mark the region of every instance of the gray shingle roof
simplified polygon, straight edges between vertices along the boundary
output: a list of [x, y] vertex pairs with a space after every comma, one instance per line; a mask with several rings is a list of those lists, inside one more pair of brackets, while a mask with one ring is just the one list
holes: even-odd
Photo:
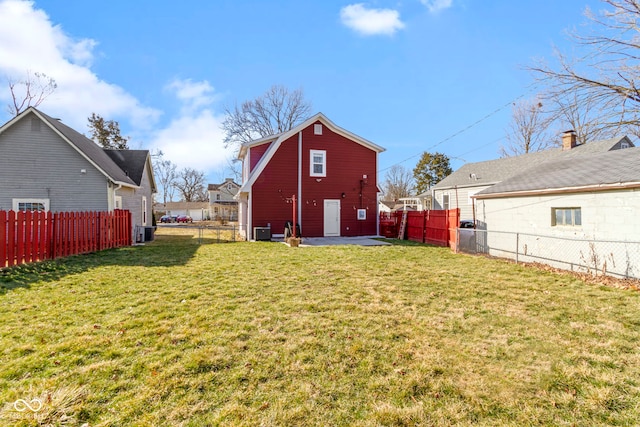
[[149, 154], [149, 150], [128, 150], [104, 149], [104, 151], [119, 167], [123, 172], [139, 186], [141, 185], [143, 175], [147, 158]]
[[111, 157], [106, 154], [104, 150], [91, 140], [63, 123], [59, 120], [55, 119], [32, 107], [22, 113], [26, 115], [31, 111], [33, 111], [54, 128], [70, 142], [92, 162], [106, 174], [109, 178], [115, 182], [133, 186], [138, 185], [129, 177], [125, 173]]
[[221, 190], [225, 185], [230, 183], [233, 185], [238, 188], [241, 186], [231, 179], [226, 179], [225, 181], [219, 184], [208, 184], [207, 190], [210, 191], [214, 191]]
[[595, 141], [577, 146], [570, 150], [564, 151], [560, 147], [537, 152], [529, 153], [514, 157], [510, 157], [475, 163], [466, 164], [433, 187], [435, 189], [443, 189], [457, 187], [489, 185], [503, 181], [527, 169], [555, 159], [563, 159], [590, 153], [600, 153], [619, 148], [623, 140], [633, 147], [633, 145], [627, 137], [619, 137], [610, 139]]
[[530, 168], [482, 191], [477, 194], [480, 199], [484, 196], [518, 192], [530, 192], [556, 190], [561, 189], [593, 187], [609, 188], [618, 184], [622, 185], [637, 183], [640, 188], [640, 147], [635, 147], [622, 150], [617, 150], [606, 152], [593, 152], [570, 156], [564, 156], [560, 159], [546, 162]]

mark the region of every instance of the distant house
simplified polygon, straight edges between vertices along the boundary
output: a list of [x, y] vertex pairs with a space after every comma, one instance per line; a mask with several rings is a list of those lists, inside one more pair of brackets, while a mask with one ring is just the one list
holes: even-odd
[[152, 198], [156, 190], [150, 155], [147, 150], [111, 150], [103, 149], [80, 133], [35, 108], [30, 107], [0, 127], [0, 210], [86, 211], [111, 211], [115, 209], [128, 209], [132, 215], [132, 234], [138, 229], [152, 224]]
[[[539, 260], [558, 259], [566, 266], [587, 264], [598, 257], [601, 263], [607, 262], [607, 271], [622, 276], [640, 278], [640, 222], [637, 217], [640, 212], [640, 147], [564, 157], [538, 164], [475, 194], [477, 217], [480, 227], [487, 230], [490, 246], [514, 249], [515, 233], [533, 236], [533, 238], [521, 237], [519, 243], [521, 254], [537, 256]], [[628, 246], [609, 242], [630, 242]], [[574, 239], [583, 240], [582, 246], [578, 246]], [[558, 239], [545, 239], [538, 236], [551, 236]]]
[[584, 144], [577, 145], [575, 133], [571, 131], [565, 133], [562, 138], [563, 142], [562, 148], [557, 148], [489, 161], [466, 164], [440, 182], [432, 188], [434, 209], [451, 209], [460, 208], [460, 218], [465, 219], [472, 219], [474, 215], [473, 207], [474, 205], [473, 196], [478, 193], [530, 168], [555, 160], [568, 159], [581, 155], [591, 153], [600, 153], [632, 147], [633, 143], [626, 137], [622, 137], [591, 142]]
[[380, 200], [378, 205], [378, 209], [380, 214], [385, 213], [391, 213], [395, 205], [395, 201], [388, 201]]
[[254, 227], [271, 227], [273, 234], [283, 234], [286, 221], [295, 221], [300, 224], [302, 235], [307, 237], [377, 235], [378, 206], [377, 157], [383, 148], [336, 125], [322, 114], [318, 113], [289, 131], [250, 142], [241, 146], [239, 157], [243, 164], [243, 183], [238, 193], [240, 230], [247, 239], [253, 239]]
[[209, 204], [210, 204], [209, 209], [211, 219], [217, 219], [233, 221], [237, 221], [238, 217], [238, 202], [235, 197], [241, 187], [232, 178], [226, 178], [225, 181], [219, 184], [208, 184]]

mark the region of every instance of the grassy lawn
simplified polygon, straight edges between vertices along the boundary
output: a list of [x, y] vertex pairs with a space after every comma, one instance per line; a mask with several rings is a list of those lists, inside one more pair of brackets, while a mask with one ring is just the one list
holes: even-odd
[[[198, 245], [196, 239], [186, 235], [158, 235], [155, 243], [14, 269], [0, 275], [0, 425], [179, 426], [231, 425], [406, 426], [637, 425], [640, 419], [640, 292], [583, 283], [575, 278], [495, 260], [452, 254], [448, 249], [424, 246], [290, 248], [280, 243], [227, 243]], [[43, 401], [40, 411], [17, 412], [13, 405], [19, 398], [31, 403], [35, 397]]]

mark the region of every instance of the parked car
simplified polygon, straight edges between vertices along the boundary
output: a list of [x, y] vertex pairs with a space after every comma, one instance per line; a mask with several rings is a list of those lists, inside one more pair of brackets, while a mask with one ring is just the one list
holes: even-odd
[[160, 218], [160, 222], [163, 223], [170, 223], [177, 222], [177, 216], [175, 215], [164, 215]]
[[177, 222], [180, 223], [189, 223], [193, 222], [192, 218], [190, 216], [186, 215], [179, 215], [177, 218]]

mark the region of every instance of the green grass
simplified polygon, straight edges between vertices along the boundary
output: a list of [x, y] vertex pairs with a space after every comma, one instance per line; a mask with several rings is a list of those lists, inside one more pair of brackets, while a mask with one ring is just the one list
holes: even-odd
[[[279, 243], [227, 243], [199, 245], [190, 235], [159, 235], [155, 243], [22, 267], [0, 273], [0, 425], [183, 426], [226, 425], [409, 426], [636, 425], [640, 419], [640, 293], [586, 283], [572, 277], [495, 260], [452, 254], [448, 249], [420, 245], [373, 247], [323, 247], [291, 248]], [[40, 397], [44, 407], [38, 412], [16, 412], [13, 404], [18, 398], [28, 401]]]

